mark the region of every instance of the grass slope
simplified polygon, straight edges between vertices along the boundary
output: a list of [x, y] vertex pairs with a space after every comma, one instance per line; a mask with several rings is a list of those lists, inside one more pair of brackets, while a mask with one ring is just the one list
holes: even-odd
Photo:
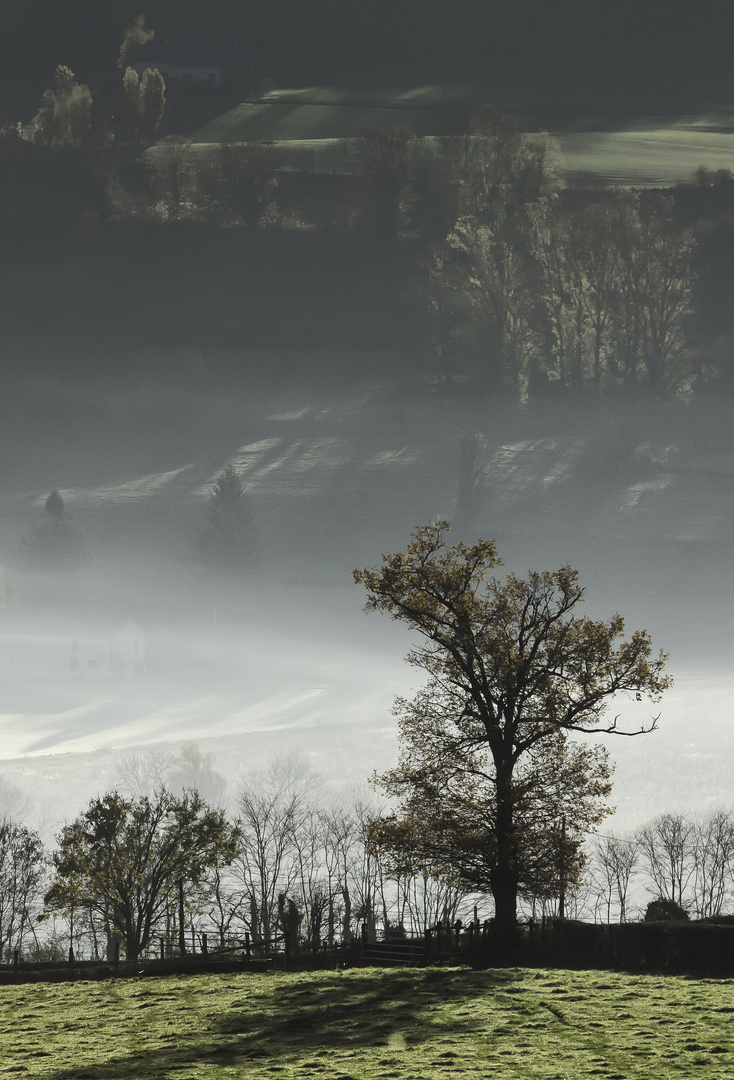
[[734, 1077], [734, 1045], [730, 1020], [734, 1009], [734, 982], [609, 973], [536, 970], [469, 971], [465, 969], [393, 970], [360, 969], [334, 973], [216, 975], [71, 984], [4, 987], [0, 992], [0, 1076], [20, 1075], [55, 1080], [147, 1080], [153, 1078], [243, 1077], [248, 1078], [317, 1076], [326, 1080], [374, 1080], [392, 1077], [438, 1078], [476, 1075], [561, 1080], [593, 1076], [611, 1080], [654, 1077], [658, 1080], [684, 1075]]

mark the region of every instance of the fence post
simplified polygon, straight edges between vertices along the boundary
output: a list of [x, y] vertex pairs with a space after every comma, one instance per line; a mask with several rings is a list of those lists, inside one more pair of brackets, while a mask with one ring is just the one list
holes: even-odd
[[245, 931], [245, 956], [247, 961], [249, 962], [251, 958], [250, 937], [249, 931]]
[[436, 927], [437, 943], [437, 953], [440, 960], [443, 955], [443, 926], [441, 922], [439, 922]]
[[19, 956], [19, 950], [15, 949], [13, 953], [13, 972], [16, 976], [18, 972]]
[[203, 956], [206, 957], [208, 956], [208, 941], [206, 933], [202, 933], [201, 937], [202, 951]]
[[432, 931], [430, 928], [426, 928], [425, 933], [425, 957], [426, 961], [429, 961], [431, 956], [432, 936]]
[[160, 957], [161, 961], [165, 961], [165, 940], [162, 936], [160, 939]]
[[179, 942], [179, 952], [181, 957], [186, 956], [185, 929], [184, 885], [183, 878], [180, 878], [178, 882], [179, 904], [179, 926], [178, 930]]

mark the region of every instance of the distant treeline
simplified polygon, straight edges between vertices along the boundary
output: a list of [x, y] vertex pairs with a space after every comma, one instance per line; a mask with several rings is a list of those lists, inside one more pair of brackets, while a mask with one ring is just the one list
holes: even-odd
[[[397, 202], [397, 226], [389, 222], [391, 207], [368, 200], [367, 182], [326, 180], [320, 196], [301, 203], [297, 177], [269, 173], [238, 196], [218, 186], [214, 166], [184, 179], [174, 196], [156, 191], [159, 175], [133, 163], [124, 170], [131, 213], [113, 212], [105, 183], [79, 155], [26, 146], [38, 184], [18, 185], [3, 201], [2, 330], [10, 364], [15, 350], [72, 370], [95, 368], [107, 342], [130, 348], [197, 348], [206, 354], [261, 349], [390, 350], [414, 356], [414, 369], [432, 375], [448, 389], [468, 380], [491, 391], [508, 391], [521, 398], [565, 391], [687, 393], [732, 383], [734, 324], [729, 298], [734, 280], [734, 240], [728, 206], [734, 209], [734, 181], [680, 189], [669, 195], [563, 191], [527, 201], [499, 220], [464, 214], [449, 224], [430, 222], [422, 237]], [[108, 181], [121, 204], [120, 172]], [[304, 173], [304, 189], [312, 191], [315, 179]], [[227, 205], [227, 198], [242, 199], [238, 209]], [[321, 214], [325, 204], [332, 208], [331, 221]]]
[[512, 394], [518, 401], [550, 393], [616, 393], [682, 397], [731, 379], [734, 327], [728, 299], [734, 268], [730, 221], [734, 198], [733, 174], [698, 172], [691, 182], [670, 192], [609, 190], [593, 176], [565, 188], [557, 145], [548, 136], [522, 137], [499, 109], [487, 104], [465, 118], [463, 132], [425, 140], [397, 129], [376, 129], [316, 149], [256, 142], [201, 148], [178, 136], [155, 141], [165, 106], [166, 85], [157, 71], [139, 76], [129, 65], [119, 77], [123, 107], [119, 116], [96, 113], [93, 92], [61, 66], [29, 125], [8, 124], [0, 130], [0, 234], [4, 240], [7, 278], [5, 332], [9, 341], [38, 334], [53, 338], [59, 352], [68, 340], [80, 367], [109, 340], [198, 347], [388, 349], [415, 354], [419, 367], [446, 389], [469, 382], [474, 389]]
[[271, 76], [281, 85], [314, 85], [358, 81], [389, 86], [452, 80], [487, 83], [502, 105], [547, 108], [550, 103], [578, 110], [672, 110], [700, 107], [713, 97], [730, 100], [728, 41], [721, 28], [721, 5], [710, 0], [672, 14], [655, 0], [629, 0], [613, 5], [567, 0], [551, 4], [537, 0], [512, 0], [482, 4], [472, 0], [429, 6], [418, 0], [266, 0], [149, 0], [144, 6], [136, 0], [33, 0], [5, 0], [0, 9], [0, 113], [27, 118], [61, 58], [95, 89], [104, 86], [113, 67], [124, 27], [143, 10], [160, 37], [215, 42], [238, 40], [248, 49], [257, 77]]

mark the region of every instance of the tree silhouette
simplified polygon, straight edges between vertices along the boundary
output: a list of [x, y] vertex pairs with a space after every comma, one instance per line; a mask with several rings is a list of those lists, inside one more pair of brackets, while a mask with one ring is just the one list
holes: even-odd
[[210, 491], [207, 513], [207, 524], [200, 536], [197, 544], [200, 555], [209, 562], [222, 568], [235, 569], [247, 567], [253, 563], [255, 555], [252, 509], [249, 498], [234, 466], [228, 464], [217, 477]]
[[[671, 682], [664, 674], [665, 654], [654, 657], [648, 633], [638, 630], [624, 641], [624, 622], [618, 614], [606, 621], [579, 616], [575, 610], [585, 595], [576, 572], [566, 565], [553, 572], [531, 572], [525, 580], [509, 573], [503, 580], [488, 575], [500, 561], [494, 541], [448, 547], [443, 538], [450, 525], [443, 521], [415, 529], [406, 552], [386, 554], [381, 569], [354, 570], [354, 579], [368, 590], [367, 610], [384, 611], [417, 631], [426, 641], [408, 652], [408, 662], [428, 672], [429, 681], [412, 700], [397, 699], [402, 749], [399, 766], [378, 780], [402, 805], [393, 816], [396, 846], [404, 845], [406, 834], [431, 844], [432, 864], [493, 895], [498, 943], [514, 941], [518, 896], [545, 864], [558, 879], [567, 878], [568, 851], [560, 852], [563, 873], [543, 837], [558, 828], [557, 814], [577, 813], [579, 829], [603, 816], [608, 774], [596, 748], [568, 742], [568, 733], [627, 733], [605, 715], [608, 701], [618, 694], [656, 700]], [[389, 827], [380, 825], [380, 840], [389, 844]], [[456, 827], [461, 807], [467, 830]], [[457, 811], [447, 816], [447, 803]]]
[[92, 95], [87, 85], [77, 83], [74, 73], [67, 66], [59, 65], [56, 70], [54, 90], [44, 90], [38, 110], [32, 122], [33, 138], [37, 144], [48, 147], [73, 149], [88, 145], [92, 135]]
[[65, 502], [57, 489], [53, 489], [44, 503], [44, 520], [38, 524], [20, 541], [20, 561], [31, 568], [57, 571], [73, 569], [83, 559], [84, 547], [80, 533], [67, 511]]
[[127, 959], [134, 959], [148, 946], [157, 925], [182, 882], [197, 883], [209, 868], [227, 865], [234, 858], [239, 836], [237, 828], [228, 824], [222, 811], [210, 808], [196, 792], [188, 792], [178, 799], [163, 787], [150, 800], [147, 796], [130, 800], [114, 791], [91, 801], [86, 812], [64, 828], [59, 838], [59, 847], [53, 856], [54, 880], [44, 899], [47, 911], [66, 911], [73, 907], [83, 907], [101, 924], [107, 924], [124, 936]]

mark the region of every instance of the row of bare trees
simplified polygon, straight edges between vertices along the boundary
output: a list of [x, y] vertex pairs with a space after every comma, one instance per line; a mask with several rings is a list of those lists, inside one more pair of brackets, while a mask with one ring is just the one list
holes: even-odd
[[250, 931], [252, 940], [268, 948], [289, 920], [283, 916], [284, 898], [291, 904], [291, 925], [297, 921], [299, 939], [315, 952], [322, 943], [348, 942], [364, 923], [373, 937], [378, 928], [419, 935], [439, 921], [452, 921], [469, 894], [433, 876], [426, 867], [409, 872], [395, 872], [368, 841], [370, 821], [378, 811], [360, 798], [351, 805], [321, 805], [315, 799], [317, 782], [313, 774], [294, 768], [293, 758], [278, 760], [267, 773], [259, 776], [242, 790], [239, 801], [240, 850], [232, 870], [237, 889], [243, 894], [239, 923]]
[[[317, 153], [257, 143], [222, 146], [202, 153], [182, 139], [165, 139], [151, 152], [146, 193], [148, 212], [171, 222], [185, 217], [253, 228], [276, 224], [313, 228], [325, 226], [416, 245], [418, 268], [412, 279], [424, 312], [425, 341], [439, 380], [447, 384], [459, 375], [478, 374], [491, 388], [505, 388], [524, 400], [534, 384], [555, 385], [571, 391], [633, 390], [642, 383], [656, 397], [671, 392], [686, 395], [707, 367], [691, 345], [696, 245], [693, 235], [677, 223], [673, 198], [659, 192], [598, 192], [570, 198], [562, 192], [558, 151], [549, 137], [520, 137], [492, 112], [480, 128], [464, 135], [421, 139], [400, 131], [372, 131], [353, 139], [337, 140]], [[309, 200], [298, 202], [299, 182]]]
[[[121, 880], [159, 881], [151, 897], [152, 921], [139, 943], [142, 950], [200, 950], [205, 934], [211, 951], [241, 949], [247, 940], [255, 955], [282, 950], [287, 935], [291, 946], [316, 955], [322, 948], [352, 942], [366, 924], [369, 935], [422, 935], [428, 927], [470, 918], [478, 901], [484, 915], [491, 913], [491, 903], [411, 860], [392, 861], [369, 840], [379, 809], [362, 798], [336, 802], [324, 798], [321, 780], [299, 756], [283, 756], [262, 772], [252, 773], [238, 794], [236, 816], [227, 823], [192, 791], [176, 797], [164, 785], [165, 778], [180, 786], [188, 764], [210, 788], [218, 779], [210, 760], [189, 747], [178, 762], [139, 755], [122, 764], [120, 781], [136, 794], [104, 796], [63, 830], [56, 852], [47, 853], [37, 833], [6, 816], [0, 823], [0, 957], [7, 959], [16, 949], [29, 958], [61, 957], [71, 945], [77, 957], [105, 958], [118, 939], [126, 952], [126, 898], [118, 894]], [[728, 913], [734, 902], [734, 812], [720, 809], [696, 819], [665, 813], [633, 834], [596, 836], [589, 845], [586, 873], [577, 886], [565, 881], [559, 864], [559, 887], [565, 915], [612, 923], [638, 920], [651, 899], [703, 919]], [[181, 827], [178, 816], [188, 814], [188, 829], [194, 802], [203, 823], [214, 814], [227, 837], [208, 861], [197, 852], [197, 870], [187, 877], [175, 849], [168, 870], [155, 831]], [[523, 897], [527, 917], [560, 912], [547, 890], [541, 898]], [[94, 851], [82, 853], [79, 844], [101, 829]], [[140, 852], [158, 851], [154, 872]], [[135, 842], [137, 828], [148, 830], [145, 846]], [[153, 781], [158, 792], [143, 794]], [[100, 867], [100, 850], [110, 863]]]
[[[118, 940], [128, 957], [161, 950], [199, 951], [205, 934], [209, 949], [241, 949], [247, 940], [257, 956], [283, 950], [286, 935], [292, 948], [316, 954], [325, 947], [352, 942], [366, 924], [370, 936], [387, 931], [417, 935], [439, 922], [450, 923], [471, 906], [467, 892], [439, 879], [426, 868], [395, 871], [368, 842], [368, 823], [377, 811], [362, 798], [336, 802], [323, 798], [321, 782], [300, 756], [287, 755], [245, 781], [229, 821], [189, 787], [177, 794], [165, 786], [168, 781], [177, 789], [197, 775], [213, 801], [217, 775], [209, 758], [188, 746], [177, 761], [160, 752], [135, 755], [119, 765], [119, 790], [93, 800], [86, 811], [62, 829], [56, 849], [47, 853], [37, 834], [7, 818], [0, 830], [0, 958], [7, 959], [16, 950], [29, 958], [62, 957], [71, 946], [76, 957], [109, 958]], [[200, 836], [208, 851], [195, 851]]]
[[703, 372], [691, 346], [695, 247], [692, 235], [677, 224], [672, 199], [659, 193], [613, 192], [580, 208], [554, 194], [514, 208], [512, 214], [492, 220], [471, 215], [459, 218], [443, 244], [435, 246], [424, 260], [420, 285], [428, 318], [428, 334], [439, 378], [444, 382], [473, 369], [492, 387], [504, 387], [524, 401], [533, 384], [545, 383], [576, 392], [620, 388], [629, 392], [642, 383], [656, 397], [668, 392], [687, 393]]
[[695, 818], [680, 814], [663, 814], [631, 835], [598, 837], [594, 842], [590, 856], [585, 903], [592, 908], [596, 917], [608, 922], [629, 920], [641, 895], [669, 903], [699, 919], [719, 916], [730, 912], [734, 898], [734, 812], [717, 808], [704, 816]]

